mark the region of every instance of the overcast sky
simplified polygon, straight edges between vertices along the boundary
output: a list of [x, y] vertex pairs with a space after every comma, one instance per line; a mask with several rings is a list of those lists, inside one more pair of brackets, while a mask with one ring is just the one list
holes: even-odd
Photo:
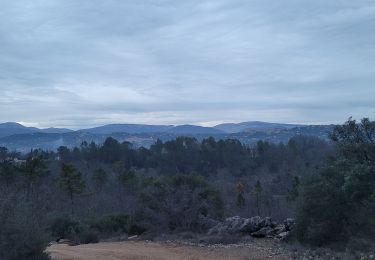
[[297, 123], [341, 123], [350, 116], [375, 118], [375, 1], [355, 0], [282, 0], [128, 0], [0, 0], [0, 122], [15, 121], [38, 127], [54, 126], [76, 128], [112, 123], [189, 124], [212, 125], [223, 122], [234, 122], [255, 120]]

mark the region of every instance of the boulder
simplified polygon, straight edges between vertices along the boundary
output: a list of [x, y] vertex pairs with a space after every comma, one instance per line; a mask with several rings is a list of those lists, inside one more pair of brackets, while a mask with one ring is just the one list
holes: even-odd
[[211, 218], [205, 217], [201, 215], [200, 217], [199, 215], [199, 226], [204, 230], [208, 230], [216, 226], [217, 224], [218, 226], [219, 221], [215, 220]]
[[250, 218], [243, 218], [238, 216], [234, 216], [234, 217], [227, 218], [224, 222], [220, 222], [215, 226], [210, 229], [208, 233], [210, 234], [221, 233], [231, 234], [240, 233], [251, 233], [256, 231], [263, 227], [261, 223], [262, 219], [258, 216]]
[[273, 237], [274, 235], [274, 229], [270, 227], [264, 227], [259, 230], [250, 234], [252, 235], [250, 236], [258, 238], [269, 237]]
[[266, 217], [262, 219], [259, 224], [260, 224], [260, 227], [274, 227], [273, 225], [274, 223], [272, 222], [272, 218], [268, 217]]
[[224, 222], [220, 222], [209, 230], [208, 234], [221, 234], [219, 235], [228, 234], [249, 234], [254, 237], [275, 237], [279, 236], [282, 240], [286, 238], [291, 230], [294, 228], [295, 223], [294, 219], [289, 218], [284, 221], [283, 224], [278, 224], [269, 217], [262, 218], [258, 216], [253, 217], [249, 218], [244, 218], [237, 216], [226, 218]]
[[217, 234], [226, 233], [231, 234], [239, 232], [239, 231], [245, 220], [245, 219], [238, 216], [234, 216], [234, 217], [227, 218], [224, 222], [219, 223], [215, 226], [210, 229], [208, 233], [211, 234]]
[[138, 235], [132, 235], [134, 236], [130, 236], [126, 239], [131, 240], [136, 240], [138, 237]]
[[277, 225], [275, 228], [274, 226], [274, 231], [276, 235], [281, 234], [279, 233], [285, 232], [287, 231], [285, 226], [284, 224], [281, 224]]
[[291, 231], [294, 228], [295, 224], [295, 220], [292, 218], [288, 218], [284, 221], [284, 225], [287, 231]]
[[284, 231], [286, 232], [282, 232], [277, 235], [276, 236], [277, 239], [282, 240], [282, 241], [287, 239], [289, 237], [290, 233], [290, 231]]
[[70, 246], [74, 246], [78, 245], [78, 244], [68, 239], [57, 239], [56, 243], [57, 242], [59, 244], [65, 244]]
[[258, 230], [262, 227], [261, 224], [262, 220], [259, 216], [255, 216], [248, 219], [245, 219], [242, 226], [241, 227], [240, 232], [245, 233], [250, 233], [254, 232]]

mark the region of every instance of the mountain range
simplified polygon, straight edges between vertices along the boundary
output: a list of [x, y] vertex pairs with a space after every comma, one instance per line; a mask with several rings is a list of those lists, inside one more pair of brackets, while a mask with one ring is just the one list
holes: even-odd
[[6, 122], [8, 123], [4, 123], [0, 124], [0, 138], [13, 135], [20, 134], [42, 133], [63, 133], [72, 132], [73, 130], [61, 128], [49, 128], [41, 129], [33, 127], [28, 127], [24, 126], [21, 124], [13, 122]]
[[221, 124], [214, 126], [214, 128], [223, 131], [227, 133], [237, 133], [245, 131], [254, 131], [258, 130], [262, 131], [264, 130], [289, 129], [303, 126], [305, 125], [290, 124], [272, 123], [256, 121], [248, 121], [250, 122], [233, 123], [229, 123]]
[[268, 140], [274, 142], [283, 142], [295, 135], [314, 135], [325, 139], [329, 130], [334, 126], [330, 125], [323, 125], [317, 126], [250, 121], [251, 122], [232, 123], [220, 124], [213, 127], [206, 127], [194, 125], [157, 125], [135, 124], [111, 124], [92, 128], [82, 129], [74, 131], [70, 129], [62, 128], [49, 128], [41, 129], [34, 127], [26, 127], [19, 123], [9, 122], [0, 124], [0, 146], [4, 146], [9, 149], [24, 152], [37, 148], [53, 150], [62, 145], [70, 147], [79, 146], [83, 141], [101, 143], [109, 136], [113, 137], [121, 141], [128, 141], [137, 146], [148, 146], [154, 143], [158, 138], [164, 141], [170, 140], [182, 135], [195, 137], [201, 139], [211, 136], [220, 139], [235, 138], [246, 144], [250, 144], [260, 140]]
[[193, 125], [180, 125], [176, 126], [172, 125], [156, 125], [134, 124], [111, 124], [88, 129], [83, 129], [78, 131], [85, 132], [95, 134], [101, 134], [124, 133], [134, 134], [155, 133], [166, 133], [187, 134], [214, 134], [223, 133], [222, 131], [213, 127], [205, 127]]
[[[134, 134], [149, 133], [162, 133], [166, 132], [180, 134], [209, 134], [232, 133], [237, 133], [252, 130], [259, 130], [290, 129], [296, 127], [302, 126], [304, 125], [287, 124], [273, 123], [254, 121], [249, 122], [233, 123], [220, 124], [213, 127], [205, 127], [194, 125], [157, 125], [135, 124], [110, 124], [92, 128], [76, 130], [81, 132], [85, 132], [93, 134], [101, 134], [124, 133]], [[73, 132], [73, 130], [64, 128], [46, 128], [42, 129], [34, 127], [26, 127], [19, 123], [12, 122], [0, 123], [0, 138], [13, 135], [20, 134], [43, 133], [60, 133], [58, 134]]]

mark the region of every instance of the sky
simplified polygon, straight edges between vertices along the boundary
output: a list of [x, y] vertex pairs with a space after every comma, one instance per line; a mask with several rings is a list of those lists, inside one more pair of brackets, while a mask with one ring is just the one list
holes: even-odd
[[0, 122], [20, 122], [29, 126], [83, 128], [111, 123], [194, 124], [209, 126], [225, 122], [260, 121], [315, 124], [326, 123], [341, 123], [351, 116], [355, 118], [375, 117], [375, 1], [357, 0], [282, 0], [105, 0], [0, 0]]

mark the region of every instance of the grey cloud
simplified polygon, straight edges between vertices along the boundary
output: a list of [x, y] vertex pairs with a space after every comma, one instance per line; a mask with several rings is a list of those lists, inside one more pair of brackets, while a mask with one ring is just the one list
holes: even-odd
[[225, 121], [264, 120], [304, 123], [340, 122], [350, 116], [374, 116], [375, 106], [371, 104], [375, 95], [373, 83], [375, 79], [375, 36], [372, 32], [375, 25], [375, 4], [371, 1], [360, 0], [322, 1], [292, 0], [282, 1], [264, 0], [150, 1], [100, 0], [86, 1], [60, 0], [12, 1], [0, 0], [0, 121], [21, 121], [45, 126], [82, 127], [114, 122], [149, 123], [200, 123], [205, 125]]

